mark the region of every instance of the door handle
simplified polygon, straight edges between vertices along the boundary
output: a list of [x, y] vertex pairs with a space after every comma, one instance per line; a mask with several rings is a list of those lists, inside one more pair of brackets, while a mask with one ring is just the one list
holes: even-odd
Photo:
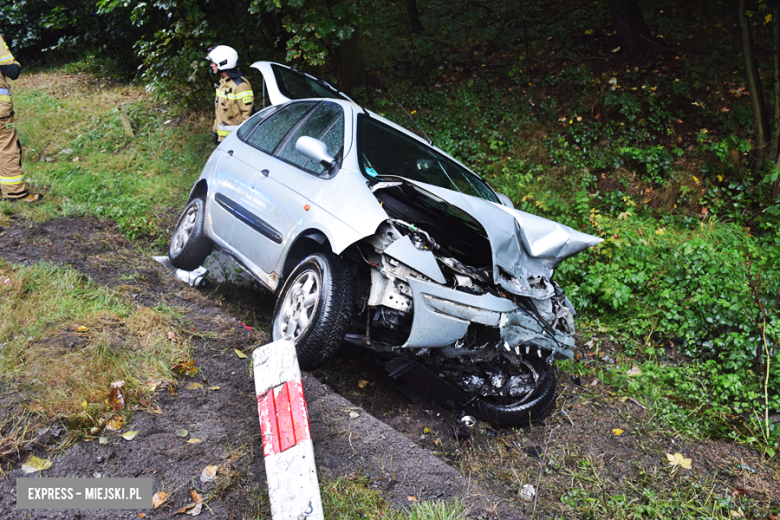
[[262, 169], [260, 173], [267, 177], [268, 177], [269, 173], [270, 173], [268, 169]]

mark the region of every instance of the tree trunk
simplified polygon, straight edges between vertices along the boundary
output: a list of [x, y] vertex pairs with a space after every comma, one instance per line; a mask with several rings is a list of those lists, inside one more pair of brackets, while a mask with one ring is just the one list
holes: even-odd
[[773, 37], [773, 86], [774, 118], [770, 149], [768, 159], [780, 164], [780, 0], [771, 0], [771, 6]]
[[349, 40], [342, 41], [335, 50], [334, 55], [336, 63], [339, 82], [339, 89], [346, 92], [355, 87], [365, 85], [365, 67], [362, 50], [362, 45], [359, 28], [355, 28], [354, 32]]
[[765, 101], [763, 95], [760, 78], [755, 57], [751, 31], [748, 19], [745, 14], [745, 0], [736, 0], [737, 18], [743, 57], [747, 87], [754, 116], [756, 145], [755, 162], [753, 166], [754, 172], [763, 167], [769, 150], [769, 125]]
[[410, 32], [414, 33], [418, 33], [423, 31], [423, 27], [420, 19], [419, 14], [418, 8], [416, 0], [406, 0], [408, 14], [410, 22]]
[[609, 0], [613, 20], [623, 54], [629, 60], [637, 60], [651, 54], [654, 48], [653, 38], [641, 12], [636, 0]]

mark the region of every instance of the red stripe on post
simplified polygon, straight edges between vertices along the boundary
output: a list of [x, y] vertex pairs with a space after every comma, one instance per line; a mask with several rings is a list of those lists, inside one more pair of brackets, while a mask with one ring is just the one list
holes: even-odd
[[295, 436], [298, 442], [311, 439], [311, 436], [306, 403], [301, 379], [293, 381], [288, 381], [289, 394], [291, 407], [291, 413], [293, 417], [293, 422], [295, 430]]
[[306, 404], [301, 380], [294, 380], [285, 383], [268, 391], [262, 396], [258, 396], [258, 411], [262, 435], [264, 456], [280, 453], [295, 446], [300, 442], [311, 438]]
[[275, 453], [279, 453], [279, 438], [278, 429], [276, 423], [276, 413], [273, 388], [264, 395], [257, 397], [258, 403], [258, 411], [261, 430], [264, 456], [267, 456]]
[[277, 424], [280, 441], [280, 451], [283, 452], [296, 444], [295, 433], [292, 416], [288, 388], [289, 381], [280, 387], [274, 388], [275, 397]]

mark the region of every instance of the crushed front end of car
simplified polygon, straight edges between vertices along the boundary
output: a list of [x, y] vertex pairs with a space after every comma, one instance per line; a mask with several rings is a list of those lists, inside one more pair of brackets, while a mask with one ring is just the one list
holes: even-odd
[[[400, 388], [411, 397], [442, 395], [485, 420], [502, 427], [522, 426], [548, 412], [555, 397], [554, 360], [573, 357], [575, 312], [569, 300], [551, 276], [559, 262], [602, 241], [566, 226], [476, 197], [406, 179], [385, 179], [371, 188], [389, 218], [360, 246], [360, 256], [369, 273], [357, 292], [358, 311], [346, 340], [392, 355], [386, 368], [403, 383]], [[432, 385], [431, 377], [440, 381]]]

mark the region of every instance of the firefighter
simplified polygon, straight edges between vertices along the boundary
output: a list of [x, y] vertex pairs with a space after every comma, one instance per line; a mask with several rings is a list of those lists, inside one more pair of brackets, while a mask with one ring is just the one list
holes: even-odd
[[209, 49], [206, 59], [210, 60], [213, 72], [221, 76], [220, 82], [216, 87], [215, 108], [216, 116], [212, 130], [214, 145], [219, 143], [251, 115], [253, 103], [253, 92], [250, 84], [236, 67], [238, 59], [237, 51], [228, 46], [220, 45]]
[[3, 199], [10, 201], [37, 202], [43, 197], [39, 194], [31, 194], [27, 189], [21, 164], [22, 148], [15, 128], [13, 107], [8, 80], [16, 80], [20, 74], [21, 66], [15, 59], [1, 35], [0, 36], [0, 187]]

